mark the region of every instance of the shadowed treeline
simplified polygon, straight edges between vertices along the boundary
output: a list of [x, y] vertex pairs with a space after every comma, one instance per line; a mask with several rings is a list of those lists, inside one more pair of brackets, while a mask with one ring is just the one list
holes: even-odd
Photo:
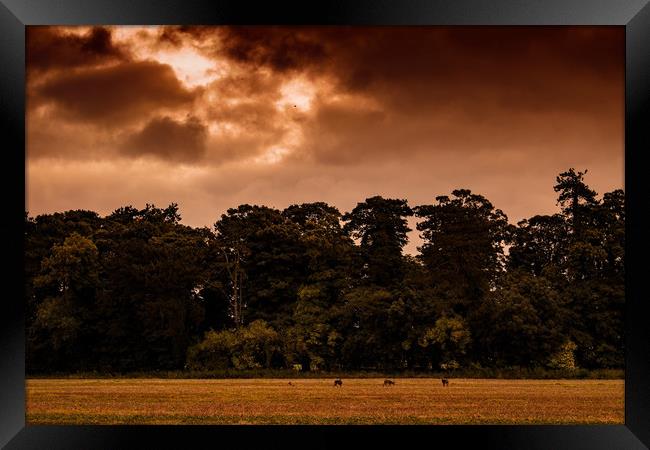
[[[293, 205], [282, 211], [264, 206], [241, 205], [222, 214], [212, 229], [183, 226], [176, 203], [162, 209], [148, 204], [142, 211], [127, 205], [104, 217], [90, 211], [71, 211], [26, 218], [25, 255], [28, 348], [27, 359], [28, 373], [193, 369], [202, 370], [281, 368], [296, 370], [418, 370], [493, 367], [586, 369], [623, 368], [624, 242], [624, 191], [606, 192], [601, 198], [584, 183], [584, 173], [571, 169], [556, 178], [559, 212], [551, 216], [535, 216], [514, 225], [484, 197], [462, 188], [429, 204], [412, 207], [403, 199], [369, 198], [345, 214], [322, 202]], [[404, 255], [409, 216], [416, 216], [423, 243], [416, 257]]]

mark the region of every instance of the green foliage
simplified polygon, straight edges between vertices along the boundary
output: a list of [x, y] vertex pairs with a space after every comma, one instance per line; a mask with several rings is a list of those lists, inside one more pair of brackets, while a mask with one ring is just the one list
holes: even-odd
[[567, 226], [565, 217], [560, 214], [556, 214], [549, 216], [543, 216], [539, 215], [520, 221], [514, 233], [512, 245], [509, 250], [509, 268], [514, 269], [523, 269], [537, 276], [544, 275], [555, 272], [561, 267], [565, 258], [568, 244], [566, 230]]
[[51, 350], [58, 352], [75, 343], [81, 323], [79, 318], [69, 303], [64, 300], [56, 298], [49, 298], [39, 305], [34, 326], [35, 329], [39, 329], [45, 331], [48, 337], [48, 342], [51, 346]]
[[229, 209], [215, 225], [216, 238], [224, 258], [221, 263], [228, 276], [224, 280], [229, 289], [232, 313], [238, 326], [258, 319], [265, 320], [277, 326], [285, 325], [295, 299], [298, 288], [305, 278], [305, 270], [307, 260], [299, 226], [289, 220], [278, 210], [261, 206], [242, 205], [235, 209]]
[[440, 296], [446, 298], [449, 305], [457, 313], [465, 315], [480, 302], [484, 295], [495, 285], [497, 278], [503, 269], [504, 259], [503, 245], [511, 240], [512, 229], [504, 213], [496, 208], [485, 198], [466, 189], [452, 191], [452, 197], [438, 196], [434, 205], [422, 205], [415, 208], [415, 215], [423, 220], [416, 226], [425, 242], [420, 249], [420, 258], [426, 267], [431, 285], [436, 289]]
[[564, 314], [562, 301], [550, 282], [542, 277], [535, 277], [522, 271], [513, 271], [504, 278], [501, 286], [489, 295], [474, 316], [474, 325], [476, 345], [475, 354], [477, 358], [488, 364], [504, 365], [537, 366], [543, 364], [561, 343], [564, 338], [563, 329], [563, 320]]
[[[43, 296], [43, 300], [37, 303], [31, 325], [28, 330], [28, 351], [32, 354], [28, 361], [40, 361], [43, 366], [59, 367], [66, 364], [66, 359], [75, 354], [79, 357], [87, 357], [89, 349], [85, 342], [88, 337], [88, 330], [83, 326], [91, 320], [91, 308], [95, 302], [99, 279], [98, 251], [93, 241], [74, 232], [60, 244], [54, 244], [50, 255], [43, 258], [40, 273], [32, 279], [35, 292]], [[73, 367], [84, 367], [80, 364], [73, 364]]]
[[226, 369], [234, 366], [231, 357], [236, 352], [237, 346], [237, 337], [235, 332], [225, 330], [220, 332], [214, 331], [210, 331], [206, 333], [204, 339], [199, 343], [188, 348], [187, 355], [187, 363], [186, 367], [191, 370], [209, 370]]
[[340, 345], [341, 337], [328, 323], [310, 322], [305, 324], [298, 323], [285, 331], [282, 336], [283, 346], [283, 355], [287, 365], [294, 366], [300, 366], [300, 370], [319, 370], [328, 369], [330, 365], [336, 358], [338, 349]]
[[70, 292], [78, 293], [84, 290], [94, 288], [98, 282], [98, 249], [92, 241], [74, 232], [61, 244], [54, 245], [50, 256], [43, 259], [40, 276], [35, 277], [34, 283], [35, 287], [53, 286], [59, 294], [66, 295]]
[[434, 326], [425, 330], [418, 343], [422, 348], [429, 348], [432, 354], [432, 359], [440, 365], [444, 368], [459, 368], [458, 360], [463, 359], [471, 342], [471, 334], [464, 320], [458, 316], [443, 316], [435, 322]]
[[345, 214], [342, 219], [346, 222], [344, 229], [351, 237], [360, 241], [360, 254], [363, 267], [362, 273], [368, 283], [380, 286], [388, 287], [401, 280], [403, 276], [402, 257], [402, 249], [408, 241], [407, 233], [411, 231], [407, 224], [407, 217], [414, 215], [406, 200], [400, 199], [385, 199], [380, 196], [375, 196], [360, 203], [350, 212]]
[[566, 341], [560, 348], [557, 352], [550, 357], [547, 364], [549, 368], [556, 369], [576, 369], [575, 353], [575, 349], [577, 348], [576, 344], [571, 341]]
[[557, 176], [554, 190], [559, 193], [557, 203], [562, 206], [562, 210], [565, 215], [571, 221], [572, 227], [571, 231], [576, 234], [580, 235], [583, 231], [583, 216], [591, 207], [597, 203], [596, 198], [596, 192], [590, 189], [583, 181], [587, 170], [583, 172], [576, 172], [571, 168]]
[[[485, 376], [547, 376], [549, 367], [568, 376], [589, 376], [597, 370], [617, 370], [623, 367], [623, 324], [625, 261], [625, 195], [621, 189], [606, 193], [601, 198], [584, 183], [585, 173], [570, 169], [557, 177], [555, 188], [561, 210], [557, 214], [531, 217], [511, 226], [505, 214], [480, 195], [463, 188], [435, 198], [435, 203], [410, 209], [406, 200], [370, 197], [345, 214], [323, 202], [291, 205], [284, 210], [246, 204], [227, 210], [210, 229], [184, 226], [176, 203], [164, 208], [123, 206], [104, 218], [91, 211], [77, 210], [25, 218], [25, 296], [27, 316], [27, 368], [30, 373], [77, 371], [120, 372], [191, 369], [203, 373], [268, 373], [299, 368], [302, 377], [314, 372], [370, 371], [415, 373], [444, 369]], [[417, 257], [402, 254], [409, 230], [407, 219], [415, 213], [424, 242]]]
[[234, 330], [212, 331], [207, 332], [203, 340], [188, 349], [186, 367], [191, 370], [215, 370], [231, 368], [241, 370], [264, 368], [271, 368], [275, 357], [280, 353], [280, 342], [278, 333], [265, 322], [261, 320], [256, 320], [247, 327]]

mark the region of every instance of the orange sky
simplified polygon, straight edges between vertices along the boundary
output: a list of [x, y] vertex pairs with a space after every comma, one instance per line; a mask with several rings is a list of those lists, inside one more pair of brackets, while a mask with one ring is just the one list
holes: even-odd
[[[120, 27], [27, 27], [27, 209], [31, 215], [71, 209], [90, 209], [104, 215], [123, 205], [179, 203], [183, 223], [194, 226], [212, 225], [226, 209], [246, 202], [283, 208], [293, 203], [325, 201], [345, 212], [373, 194], [408, 199], [411, 206], [433, 202], [435, 197], [463, 187], [485, 196], [514, 223], [531, 215], [555, 212], [554, 176], [567, 168], [589, 169], [586, 182], [600, 193], [624, 187], [624, 28], [613, 27]], [[414, 232], [406, 251], [414, 254], [418, 239]]]

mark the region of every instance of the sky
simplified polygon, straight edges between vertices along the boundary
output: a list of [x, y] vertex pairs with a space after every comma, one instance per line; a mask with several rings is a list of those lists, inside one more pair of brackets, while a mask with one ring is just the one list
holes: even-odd
[[[296, 203], [325, 201], [345, 212], [372, 195], [408, 199], [410, 206], [435, 203], [435, 197], [463, 187], [486, 197], [514, 223], [533, 215], [557, 213], [554, 177], [569, 168], [587, 169], [586, 182], [600, 194], [624, 187], [624, 27], [190, 27], [176, 26], [56, 27], [28, 26], [26, 45], [26, 210], [32, 215], [87, 208], [105, 216], [120, 206], [178, 203], [184, 225], [211, 226], [228, 208], [247, 203], [283, 208]], [[405, 251], [414, 254], [420, 241], [415, 230]]]

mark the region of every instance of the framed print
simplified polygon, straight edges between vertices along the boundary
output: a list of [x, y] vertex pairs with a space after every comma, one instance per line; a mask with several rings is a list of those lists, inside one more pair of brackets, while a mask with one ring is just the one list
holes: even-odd
[[464, 448], [642, 449], [650, 445], [650, 351], [644, 276], [648, 240], [644, 209], [648, 184], [641, 158], [648, 145], [650, 7], [645, 0], [621, 2], [538, 1], [372, 2], [260, 5], [230, 2], [2, 1], [0, 116], [5, 130], [6, 247], [0, 443], [7, 448], [63, 448], [198, 447], [220, 445], [344, 446], [447, 445]]

